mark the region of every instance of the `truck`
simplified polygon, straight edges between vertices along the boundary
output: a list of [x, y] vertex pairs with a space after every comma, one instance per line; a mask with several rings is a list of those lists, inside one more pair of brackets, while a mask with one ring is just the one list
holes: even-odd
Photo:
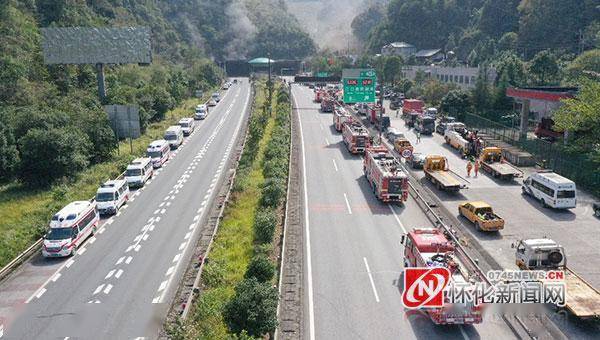
[[315, 97], [314, 101], [317, 103], [321, 103], [322, 100], [325, 94], [325, 91], [321, 89], [315, 89]]
[[398, 137], [394, 142], [394, 148], [403, 158], [408, 159], [411, 157], [414, 151], [414, 147], [412, 145], [409, 140], [404, 137]]
[[390, 120], [389, 116], [385, 116], [385, 109], [382, 109], [380, 105], [374, 105], [369, 107], [369, 114], [370, 122], [379, 130], [385, 131], [389, 127], [391, 126]]
[[435, 120], [436, 120], [435, 116], [427, 115], [418, 115], [414, 126], [416, 131], [420, 132], [422, 134], [428, 135], [432, 135], [434, 131], [435, 127]]
[[[401, 237], [401, 242], [404, 246], [404, 268], [419, 267], [417, 268], [426, 268], [445, 267], [450, 273], [450, 280], [457, 284], [474, 284], [478, 282], [486, 282], [485, 276], [473, 261], [466, 254], [458, 242], [445, 231], [435, 228], [416, 228]], [[446, 301], [442, 307], [431, 307], [420, 309], [430, 317], [433, 323], [441, 325], [456, 324], [478, 324], [482, 322], [482, 305], [477, 305], [473, 303], [461, 304], [451, 304]]]
[[403, 102], [402, 108], [403, 114], [407, 114], [411, 112], [423, 113], [424, 109], [424, 102], [420, 100], [416, 99], [404, 99]]
[[582, 319], [587, 319], [598, 318], [600, 315], [600, 292], [575, 272], [567, 266], [567, 257], [564, 248], [552, 239], [544, 238], [538, 239], [528, 239], [520, 240], [515, 244], [510, 245], [515, 249], [515, 260], [516, 264], [520, 269], [525, 270], [562, 271], [564, 276], [564, 281], [566, 285], [565, 308], [574, 315]]
[[372, 189], [376, 197], [383, 202], [395, 202], [404, 203], [408, 198], [408, 178], [407, 174], [403, 172], [399, 160], [383, 145], [366, 148], [363, 166], [364, 174]]
[[349, 120], [343, 124], [343, 132], [342, 130], [344, 144], [345, 144], [349, 152], [353, 154], [357, 154], [364, 153], [366, 149], [370, 144], [370, 138], [368, 130], [359, 122]]
[[470, 145], [468, 141], [462, 137], [462, 136], [459, 132], [449, 128], [445, 131], [444, 136], [445, 142], [453, 148], [458, 150], [461, 155], [461, 157], [465, 157], [470, 149]]
[[473, 201], [471, 202], [466, 202], [459, 205], [458, 210], [459, 215], [464, 217], [475, 225], [475, 229], [478, 231], [498, 231], [504, 229], [505, 221], [495, 213], [490, 205], [482, 201]]
[[324, 96], [321, 101], [321, 112], [325, 112], [329, 113], [334, 111], [335, 103], [335, 101], [333, 97], [329, 96]]
[[406, 126], [407, 126], [410, 128], [414, 127], [420, 114], [418, 112], [414, 111], [406, 113], [403, 113], [403, 118]]
[[430, 181], [440, 190], [452, 192], [457, 192], [461, 189], [466, 188], [466, 185], [459, 180], [459, 176], [449, 169], [449, 164], [446, 157], [439, 155], [428, 155], [425, 160], [423, 167], [426, 178]]
[[543, 139], [548, 139], [552, 141], [563, 136], [563, 132], [557, 131], [554, 128], [554, 121], [550, 118], [542, 118], [540, 122], [536, 126], [534, 133], [538, 138]]
[[334, 111], [333, 118], [333, 125], [336, 131], [341, 132], [343, 128], [344, 123], [352, 120], [352, 116], [346, 111], [341, 107], [336, 107]]
[[511, 180], [516, 177], [522, 177], [523, 173], [517, 168], [513, 166], [509, 163], [504, 161], [502, 157], [502, 149], [498, 147], [486, 147], [482, 149], [479, 158], [482, 170], [487, 172], [494, 177], [499, 178], [503, 180]]

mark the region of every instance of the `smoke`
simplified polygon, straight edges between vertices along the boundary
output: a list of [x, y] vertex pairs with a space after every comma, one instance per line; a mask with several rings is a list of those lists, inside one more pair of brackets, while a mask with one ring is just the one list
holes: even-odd
[[310, 35], [320, 48], [338, 51], [354, 50], [359, 47], [358, 42], [352, 33], [351, 24], [353, 19], [359, 14], [368, 8], [372, 3], [387, 3], [387, 0], [286, 0], [291, 13], [296, 16], [303, 27]]
[[250, 19], [247, 14], [247, 10], [242, 0], [234, 0], [225, 8], [225, 13], [228, 17], [231, 24], [230, 27], [233, 38], [227, 45], [225, 49], [225, 54], [227, 59], [243, 59], [247, 57], [248, 49], [250, 43], [256, 35], [257, 29]]

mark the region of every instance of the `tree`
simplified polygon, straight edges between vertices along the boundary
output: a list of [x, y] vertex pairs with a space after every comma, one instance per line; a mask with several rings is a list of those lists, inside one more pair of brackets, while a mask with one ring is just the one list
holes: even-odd
[[272, 209], [268, 208], [262, 208], [257, 211], [255, 218], [254, 225], [255, 239], [257, 242], [262, 244], [271, 242], [273, 238], [273, 235], [277, 225], [277, 221], [278, 221], [276, 212]]
[[277, 315], [278, 293], [277, 289], [268, 283], [261, 283], [255, 278], [251, 278], [242, 280], [235, 288], [235, 295], [225, 306], [223, 315], [226, 323], [233, 333], [240, 333], [245, 330], [250, 335], [256, 337], [261, 337], [265, 334], [274, 331], [277, 325]]
[[584, 76], [592, 77], [597, 78], [600, 73], [600, 49], [596, 49], [587, 51], [580, 55], [567, 66], [566, 72], [568, 80], [574, 81]]
[[535, 85], [546, 85], [555, 84], [559, 79], [560, 69], [555, 55], [546, 49], [545, 51], [538, 52], [529, 64], [529, 71], [532, 76], [535, 80]]
[[440, 108], [442, 112], [447, 113], [451, 115], [461, 114], [470, 111], [471, 102], [470, 101], [469, 94], [463, 90], [459, 89], [449, 91], [441, 100]]
[[450, 90], [455, 88], [457, 85], [450, 83], [443, 83], [435, 79], [431, 79], [424, 84], [423, 91], [423, 97], [425, 101], [434, 106], [439, 105], [442, 99]]
[[490, 88], [487, 77], [486, 70], [482, 68], [477, 78], [476, 82], [475, 87], [472, 91], [472, 101], [475, 111], [484, 111], [490, 108], [491, 100]]
[[252, 259], [247, 269], [244, 277], [247, 279], [254, 278], [258, 280], [259, 282], [264, 283], [268, 282], [272, 280], [275, 274], [275, 267], [271, 261], [267, 257], [263, 255], [255, 255]]
[[363, 12], [357, 15], [353, 20], [351, 24], [352, 32], [359, 40], [363, 41], [367, 41], [369, 35], [374, 27], [378, 25], [384, 18], [384, 7], [379, 4], [375, 4]]
[[89, 151], [92, 146], [87, 136], [82, 132], [74, 128], [52, 128], [48, 130], [33, 129], [28, 131], [19, 141], [19, 148], [21, 152], [21, 163], [18, 177], [27, 184], [33, 186], [45, 186], [60, 178], [73, 176], [87, 167], [89, 163]]
[[563, 100], [563, 106], [554, 114], [553, 118], [555, 125], [558, 129], [573, 132], [577, 131], [575, 143], [585, 150], [590, 151], [594, 150], [598, 161], [600, 161], [600, 81], [588, 79], [584, 78], [580, 80], [581, 84], [580, 90], [576, 98]]
[[14, 137], [11, 130], [4, 124], [0, 121], [0, 149], [3, 152], [0, 152], [0, 181], [4, 181], [8, 180], [12, 178], [18, 165], [19, 159], [18, 151], [17, 150]]
[[396, 80], [400, 74], [402, 67], [403, 62], [401, 57], [397, 56], [393, 56], [385, 58], [383, 69], [383, 73], [385, 81], [390, 82], [394, 85]]
[[481, 10], [481, 13], [478, 24], [480, 30], [491, 37], [498, 38], [508, 32], [515, 32], [518, 28], [518, 20], [519, 18], [517, 8], [521, 0], [505, 0], [501, 1], [493, 0], [486, 0]]
[[511, 52], [503, 52], [498, 59], [495, 66], [497, 73], [497, 82], [504, 77], [506, 82], [508, 86], [522, 86], [526, 85], [526, 80], [527, 78], [525, 64], [518, 56]]

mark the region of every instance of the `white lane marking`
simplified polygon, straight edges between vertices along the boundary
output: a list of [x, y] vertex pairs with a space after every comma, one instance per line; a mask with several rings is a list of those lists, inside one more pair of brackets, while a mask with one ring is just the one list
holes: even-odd
[[165, 281], [162, 281], [158, 289], [159, 292], [164, 290], [166, 287], [168, 283], [168, 280], [163, 280]]
[[394, 216], [394, 217], [404, 233], [405, 234], [407, 234], [407, 231], [402, 222], [401, 222], [392, 205], [388, 205]]
[[160, 303], [161, 296], [157, 296], [159, 297], [155, 297], [152, 301], [153, 305], [154, 304]]
[[345, 201], [348, 211], [349, 214], [352, 214], [351, 205], [350, 207], [349, 201], [347, 197], [346, 193], [344, 193], [344, 197]]
[[105, 293], [103, 294], [109, 294], [109, 293], [113, 287], [111, 284], [107, 284], [107, 285], [103, 292]]
[[93, 295], [95, 295], [99, 293], [104, 288], [105, 284], [102, 284], [98, 286], [94, 292]]
[[153, 231], [155, 227], [154, 225], [150, 225], [148, 228], [148, 231]]
[[65, 267], [68, 268], [75, 262], [73, 259], [70, 259], [65, 263]]
[[160, 211], [160, 209], [156, 209], [158, 210], [155, 210], [153, 214], [155, 215], [159, 213]]
[[120, 258], [119, 258], [115, 265], [119, 265], [120, 264], [125, 260], [125, 256], [124, 256]]
[[192, 233], [190, 232], [189, 232], [184, 236], [184, 239], [187, 239], [185, 240], [189, 239]]
[[168, 208], [171, 204], [171, 202], [167, 202], [166, 205]]
[[163, 202], [158, 206], [161, 208], [164, 206], [165, 202]]
[[52, 281], [55, 282], [60, 278], [62, 274], [61, 273], [57, 273], [53, 276]]
[[366, 257], [363, 257], [364, 262], [370, 281], [375, 297], [376, 302], [380, 303], [379, 302], [379, 298], [374, 282]]
[[119, 269], [115, 275], [115, 278], [118, 279], [119, 279], [121, 275], [122, 275], [124, 271], [121, 269]]
[[37, 298], [39, 299], [47, 290], [46, 288], [42, 288], [36, 295]]
[[184, 242], [182, 243], [181, 243], [178, 250], [183, 250], [185, 247], [187, 243], [188, 242]]
[[324, 130], [323, 126], [319, 121], [319, 126], [322, 131]]
[[[302, 154], [303, 183], [304, 199], [305, 232], [306, 244], [307, 276], [308, 305], [309, 319], [308, 318], [309, 325], [309, 340], [315, 340], [314, 312], [312, 270], [310, 234], [310, 228], [308, 202], [306, 167], [305, 145], [303, 135], [303, 130], [300, 115], [298, 115], [300, 137]], [[294, 103], [296, 108], [299, 108], [295, 97], [294, 96]]]
[[468, 340], [470, 339], [468, 335], [464, 329], [462, 325], [459, 325], [459, 329], [464, 340]]
[[101, 234], [107, 229], [103, 226], [103, 227], [98, 230], [98, 233]]
[[327, 138], [325, 138], [325, 143], [328, 147], [330, 144]]
[[115, 271], [113, 268], [112, 271], [111, 269], [105, 277], [105, 280], [108, 279], [113, 276], [113, 275]]
[[85, 253], [87, 249], [87, 248], [84, 247], [84, 248], [79, 249], [77, 252], [78, 255], [81, 255]]
[[2, 338], [4, 334], [4, 325], [0, 325], [0, 338]]
[[132, 245], [128, 246], [128, 247], [125, 252], [127, 253], [127, 252], [131, 251], [134, 247], [135, 246]]
[[338, 167], [336, 162], [335, 159], [332, 159], [334, 167], [336, 172], [338, 172]]
[[142, 246], [138, 244], [138, 246], [137, 244], [134, 249], [136, 252], [140, 252], [139, 251], [141, 247]]
[[120, 216], [121, 214], [121, 210], [119, 210], [116, 214], [116, 216]]
[[129, 256], [125, 261], [126, 264], [130, 264], [133, 258], [132, 256]]
[[169, 267], [165, 275], [166, 276], [168, 276], [172, 274], [174, 270], [174, 268], [176, 267], [172, 266], [170, 267]]
[[89, 239], [88, 243], [89, 241], [89, 244], [93, 244], [96, 240], [96, 238], [97, 237], [93, 236]]
[[112, 217], [108, 219], [105, 223], [105, 224], [109, 225], [113, 223], [114, 221], [114, 217]]
[[193, 223], [189, 226], [189, 230], [193, 230], [195, 228], [196, 224], [194, 223]]
[[163, 214], [166, 212], [166, 209], [163, 208], [160, 213]]
[[146, 234], [145, 235], [144, 234], [142, 238], [145, 242], [148, 238], [149, 236], [149, 234]]
[[195, 215], [193, 219], [193, 221], [198, 221], [200, 219], [200, 215]]
[[181, 257], [181, 253], [179, 253], [175, 255], [172, 261], [173, 262], [178, 262]]

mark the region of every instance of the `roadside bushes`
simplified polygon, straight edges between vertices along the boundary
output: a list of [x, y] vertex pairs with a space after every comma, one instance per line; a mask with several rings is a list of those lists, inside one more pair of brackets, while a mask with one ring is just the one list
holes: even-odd
[[275, 275], [275, 271], [276, 269], [273, 263], [264, 255], [255, 255], [248, 266], [245, 276], [246, 279], [254, 278], [263, 283], [271, 281]]
[[255, 237], [255, 241], [260, 244], [264, 244], [272, 242], [274, 232], [276, 228], [279, 219], [277, 214], [275, 210], [271, 208], [267, 207], [263, 207], [258, 209], [255, 216], [254, 227]]

